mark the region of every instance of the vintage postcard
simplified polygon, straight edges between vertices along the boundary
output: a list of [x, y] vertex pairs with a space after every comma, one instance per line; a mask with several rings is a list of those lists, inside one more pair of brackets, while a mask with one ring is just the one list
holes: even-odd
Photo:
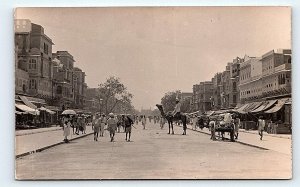
[[291, 8], [282, 6], [245, 6], [243, 7], [148, 7], [38, 8], [16, 8], [14, 13], [15, 97], [15, 179], [20, 180], [103, 179], [292, 179], [292, 93]]

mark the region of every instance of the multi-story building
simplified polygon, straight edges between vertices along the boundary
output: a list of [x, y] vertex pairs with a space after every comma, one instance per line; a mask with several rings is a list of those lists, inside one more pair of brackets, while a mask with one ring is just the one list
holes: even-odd
[[15, 45], [18, 46], [18, 68], [28, 72], [29, 77], [28, 94], [35, 97], [47, 99], [52, 99], [52, 78], [53, 74], [52, 55], [52, 47], [53, 43], [51, 39], [44, 33], [44, 28], [41, 26], [30, 22], [30, 20], [15, 20]]
[[74, 72], [74, 78], [73, 76], [74, 84], [74, 89], [75, 105], [80, 106], [78, 107], [82, 107], [84, 106], [85, 98], [85, 88], [84, 90], [85, 84], [84, 86], [85, 80], [85, 72], [83, 72], [80, 68], [76, 67], [75, 66], [73, 70]]
[[57, 102], [56, 103], [60, 105], [64, 105], [66, 107], [73, 107], [74, 99], [74, 84], [73, 86], [74, 80], [73, 73], [74, 61], [73, 56], [67, 51], [58, 51], [55, 53], [53, 53], [53, 57], [58, 61], [59, 61], [54, 68], [54, 79], [53, 79], [55, 86], [55, 97]]
[[230, 72], [229, 87], [228, 104], [228, 108], [232, 108], [236, 107], [239, 102], [240, 104], [240, 91], [238, 86], [239, 84], [240, 68], [240, 64], [244, 62], [244, 58], [236, 57], [230, 65]]
[[15, 94], [17, 94], [26, 95], [28, 91], [29, 79], [29, 75], [27, 71], [27, 68], [22, 69], [22, 67], [18, 67], [18, 46], [16, 46], [15, 51]]
[[15, 20], [14, 24], [15, 36], [15, 93], [18, 94], [24, 95], [28, 94], [29, 88], [29, 84], [28, 63], [28, 59], [30, 48], [30, 40], [31, 24], [30, 20], [25, 19]]
[[216, 73], [214, 77], [212, 78], [213, 86], [213, 93], [211, 97], [210, 98], [210, 99], [212, 106], [213, 109], [220, 109], [222, 106], [221, 96], [222, 90], [222, 73]]
[[225, 71], [222, 72], [221, 77], [221, 85], [220, 89], [221, 103], [221, 108], [223, 108], [224, 109], [229, 107], [229, 98], [231, 93], [230, 92], [230, 69], [231, 63], [228, 63], [226, 67]]
[[194, 86], [193, 84], [193, 88], [192, 103], [191, 110], [194, 112], [199, 110], [198, 97], [199, 93], [199, 89], [200, 85], [199, 84], [195, 84]]
[[243, 104], [250, 101], [255, 101], [259, 100], [262, 96], [262, 67], [261, 58], [254, 57], [250, 57], [246, 55], [245, 54], [244, 60], [245, 61], [241, 63], [240, 68], [239, 85], [240, 95], [240, 100], [242, 104]]
[[200, 86], [199, 97], [200, 98], [199, 103], [199, 109], [203, 114], [203, 112], [208, 111], [212, 109], [211, 97], [213, 93], [213, 82], [209, 81], [204, 81], [206, 82], [200, 82]]
[[291, 96], [291, 50], [289, 49], [280, 49], [276, 52], [273, 50], [263, 55], [261, 60], [262, 64], [262, 95], [267, 99], [277, 98], [280, 97]]

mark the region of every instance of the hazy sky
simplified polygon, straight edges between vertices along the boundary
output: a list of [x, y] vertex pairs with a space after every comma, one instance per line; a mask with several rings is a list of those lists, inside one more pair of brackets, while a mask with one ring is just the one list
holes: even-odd
[[291, 15], [290, 8], [284, 7], [183, 7], [179, 8], [23, 8], [16, 11], [16, 18], [23, 19], [29, 19], [34, 23], [42, 25], [45, 30], [45, 34], [51, 38], [55, 44], [52, 52], [59, 50], [68, 50], [74, 57], [77, 66], [87, 73], [86, 81], [89, 87], [95, 87], [111, 75], [119, 77], [133, 95], [133, 104], [138, 109], [151, 107], [153, 109], [156, 103], [160, 103], [160, 99], [168, 91], [180, 90], [186, 92], [192, 92], [192, 85], [204, 81], [210, 80], [216, 72], [224, 71], [227, 62], [238, 56], [242, 57], [246, 54], [250, 56], [260, 56], [273, 49], [282, 48], [291, 48]]

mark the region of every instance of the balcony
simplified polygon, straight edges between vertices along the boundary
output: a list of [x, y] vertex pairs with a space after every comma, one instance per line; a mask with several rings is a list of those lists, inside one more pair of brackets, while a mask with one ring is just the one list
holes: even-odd
[[283, 64], [274, 68], [274, 72], [277, 72], [285, 70], [291, 70], [291, 64]]

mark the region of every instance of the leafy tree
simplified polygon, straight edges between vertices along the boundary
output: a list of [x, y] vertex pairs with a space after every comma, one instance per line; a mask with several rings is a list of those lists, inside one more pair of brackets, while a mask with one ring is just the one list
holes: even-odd
[[107, 114], [111, 112], [114, 112], [114, 110], [117, 106], [124, 105], [124, 107], [126, 103], [126, 107], [130, 106], [130, 108], [134, 108], [131, 104], [131, 100], [133, 96], [131, 93], [129, 93], [123, 83], [121, 83], [119, 78], [118, 77], [110, 76], [106, 81], [106, 82], [99, 84], [98, 93], [97, 98], [101, 104], [101, 107], [103, 107], [105, 113]]
[[172, 91], [174, 92], [169, 92], [165, 93], [164, 97], [161, 100], [161, 104], [162, 104], [165, 111], [166, 112], [173, 111], [175, 107], [176, 103], [176, 98], [178, 94], [179, 96], [180, 92], [181, 91]]
[[[162, 99], [161, 100], [161, 104], [162, 104], [165, 111], [166, 112], [173, 111], [175, 107], [176, 103], [176, 97], [179, 97], [181, 94], [182, 93], [178, 90], [176, 91], [166, 93]], [[182, 99], [180, 100], [181, 104], [181, 112], [185, 113], [190, 112], [190, 100], [186, 98], [187, 99]]]

